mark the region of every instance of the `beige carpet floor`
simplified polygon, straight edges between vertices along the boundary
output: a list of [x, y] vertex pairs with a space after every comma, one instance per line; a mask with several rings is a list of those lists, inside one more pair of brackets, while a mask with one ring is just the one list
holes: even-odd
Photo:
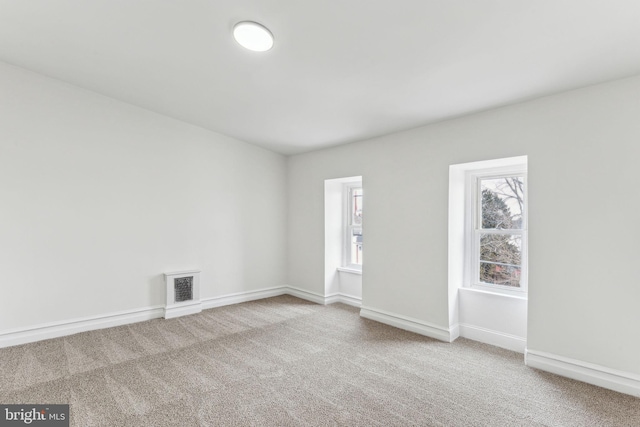
[[208, 310], [196, 315], [170, 320], [161, 319], [13, 347], [0, 349], [0, 403], [70, 403], [72, 426], [331, 426], [640, 426], [640, 399], [524, 367], [523, 355], [463, 339], [447, 344], [360, 318], [357, 309], [340, 304], [321, 306], [288, 296], [284, 296]]

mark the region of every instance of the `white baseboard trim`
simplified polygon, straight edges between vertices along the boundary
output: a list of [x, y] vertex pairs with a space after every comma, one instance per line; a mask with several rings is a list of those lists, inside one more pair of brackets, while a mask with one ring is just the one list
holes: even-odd
[[164, 312], [164, 318], [169, 319], [189, 315], [198, 313], [202, 311], [202, 304], [200, 300], [188, 303], [184, 303], [176, 304], [169, 306], [165, 307]]
[[361, 307], [362, 303], [362, 298], [354, 296], [340, 293], [336, 293], [328, 296], [325, 299], [325, 304], [342, 303], [352, 306], [357, 307]]
[[499, 347], [521, 353], [525, 353], [526, 343], [526, 338], [521, 337], [485, 328], [467, 324], [461, 323], [458, 325], [459, 329], [459, 336], [465, 338]]
[[313, 302], [318, 304], [325, 305], [327, 304], [327, 298], [323, 295], [313, 292], [290, 286], [286, 286], [286, 294], [293, 296]]
[[154, 306], [145, 308], [116, 312], [110, 314], [86, 317], [63, 321], [47, 323], [22, 329], [4, 331], [0, 332], [0, 348], [7, 347], [59, 337], [83, 332], [135, 323], [163, 317], [165, 313], [164, 306]]
[[452, 342], [456, 340], [456, 339], [460, 337], [460, 328], [459, 324], [456, 324], [450, 327], [450, 342]]
[[252, 291], [242, 292], [209, 298], [202, 298], [198, 304], [169, 308], [158, 306], [122, 311], [100, 315], [42, 324], [19, 329], [0, 331], [0, 348], [8, 347], [33, 342], [99, 329], [124, 325], [164, 317], [168, 318], [191, 314], [207, 309], [278, 296], [287, 294], [322, 305], [338, 302], [360, 307], [361, 299], [350, 295], [336, 294], [326, 297], [316, 293], [289, 286], [280, 286]]
[[189, 314], [193, 314], [205, 309], [287, 294], [289, 289], [285, 286], [238, 293], [218, 297], [202, 299], [199, 304], [169, 308], [162, 306], [156, 306], [68, 320], [43, 324], [21, 329], [0, 331], [0, 348], [29, 343], [93, 330], [130, 324], [162, 317], [171, 318]]
[[391, 313], [381, 310], [363, 306], [360, 312], [361, 317], [380, 322], [392, 326], [436, 339], [442, 341], [451, 342], [452, 335], [450, 329], [445, 328], [419, 320], [396, 314]]
[[267, 298], [283, 295], [288, 293], [288, 288], [285, 286], [278, 286], [280, 287], [275, 287], [252, 291], [241, 292], [210, 298], [203, 298], [202, 300], [203, 309], [208, 309], [223, 306], [230, 305]]
[[586, 362], [540, 351], [525, 349], [525, 364], [530, 367], [538, 369], [598, 386], [634, 396], [640, 397], [640, 375], [613, 369], [599, 365]]
[[346, 294], [338, 293], [330, 294], [325, 296], [318, 293], [313, 292], [290, 286], [286, 286], [286, 294], [310, 301], [318, 304], [325, 305], [336, 303], [342, 303], [356, 307], [360, 307], [362, 303], [362, 298]]

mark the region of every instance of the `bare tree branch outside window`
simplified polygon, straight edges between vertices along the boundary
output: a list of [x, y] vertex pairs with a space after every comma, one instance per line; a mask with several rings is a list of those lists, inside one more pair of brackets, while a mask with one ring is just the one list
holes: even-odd
[[[506, 177], [500, 178], [483, 179], [481, 187], [481, 217], [483, 230], [518, 230], [522, 229], [524, 202], [524, 186], [523, 177]], [[480, 234], [480, 282], [516, 287], [520, 286], [522, 247], [521, 235], [513, 233], [487, 234]]]

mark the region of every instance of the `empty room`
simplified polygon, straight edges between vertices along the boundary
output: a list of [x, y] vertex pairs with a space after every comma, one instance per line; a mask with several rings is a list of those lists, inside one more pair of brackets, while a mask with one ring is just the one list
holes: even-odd
[[640, 151], [640, 3], [628, 0], [593, 1], [401, 0], [395, 2], [262, 0], [93, 1], [0, 0], [0, 426], [612, 426], [640, 426], [640, 230], [640, 191], [634, 189]]

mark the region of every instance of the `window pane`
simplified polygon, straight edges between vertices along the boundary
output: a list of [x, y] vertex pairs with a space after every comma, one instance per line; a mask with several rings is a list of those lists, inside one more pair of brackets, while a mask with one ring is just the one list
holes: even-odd
[[480, 237], [480, 265], [479, 278], [480, 282], [518, 287], [520, 286], [521, 268], [521, 242], [522, 244], [521, 236], [508, 234], [482, 234]]
[[351, 220], [352, 225], [362, 225], [362, 218], [363, 196], [363, 192], [362, 188], [354, 188], [351, 192]]
[[524, 185], [524, 180], [522, 176], [510, 177], [483, 179], [480, 180], [481, 192], [481, 221], [483, 229], [522, 229], [522, 221]]
[[351, 264], [362, 265], [362, 253], [363, 255], [362, 246], [363, 245], [362, 238], [362, 228], [351, 228], [350, 245], [351, 245], [350, 252], [351, 257], [350, 262]]

